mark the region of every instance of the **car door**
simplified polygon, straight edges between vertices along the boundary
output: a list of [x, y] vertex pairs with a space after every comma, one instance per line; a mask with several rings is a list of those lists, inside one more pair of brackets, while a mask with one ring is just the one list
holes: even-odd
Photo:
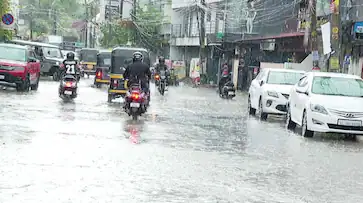
[[39, 47], [40, 51], [41, 49], [41, 54], [40, 59], [42, 64], [41, 67], [41, 73], [49, 73], [50, 69], [51, 69], [52, 63], [49, 59], [46, 58], [44, 52], [45, 52], [43, 48], [44, 47]]
[[304, 93], [303, 92], [307, 91], [308, 87], [308, 76], [304, 76], [304, 77], [300, 79], [300, 80], [295, 87], [295, 92], [294, 90], [292, 98], [290, 105], [292, 105], [291, 108], [291, 116], [293, 121], [299, 124], [301, 124], [302, 118], [302, 114], [305, 107], [306, 102], [309, 96]]
[[[30, 74], [30, 83], [33, 84], [35, 83], [36, 79], [35, 63], [33, 61], [29, 61], [29, 59], [27, 64], [28, 72], [29, 76]], [[35, 57], [33, 51], [30, 49], [28, 49], [28, 58], [31, 59], [35, 59]]]
[[253, 92], [251, 98], [251, 103], [252, 107], [257, 109], [259, 104], [259, 99], [262, 93], [262, 90], [261, 81], [266, 82], [266, 79], [268, 71], [266, 70], [262, 70], [258, 76], [253, 81], [251, 84], [251, 92]]

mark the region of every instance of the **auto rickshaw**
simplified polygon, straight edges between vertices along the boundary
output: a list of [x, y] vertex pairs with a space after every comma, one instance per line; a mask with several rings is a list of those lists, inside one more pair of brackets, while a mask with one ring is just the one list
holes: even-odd
[[89, 79], [89, 75], [94, 75], [95, 73], [95, 69], [97, 62], [97, 55], [99, 51], [97, 49], [91, 48], [82, 48], [80, 52], [80, 63], [82, 67], [84, 70], [84, 72], [87, 76]]
[[123, 98], [126, 94], [128, 87], [127, 88], [127, 83], [124, 79], [123, 75], [125, 71], [127, 66], [132, 63], [132, 61], [133, 53], [137, 51], [143, 53], [144, 63], [147, 63], [150, 67], [150, 59], [149, 54], [147, 50], [142, 48], [122, 47], [117, 47], [112, 50], [111, 55], [110, 79], [110, 83], [108, 91], [108, 102], [112, 102], [113, 99], [121, 97]]
[[110, 82], [110, 78], [109, 74], [111, 65], [111, 51], [113, 50], [101, 50], [97, 55], [97, 62], [95, 70], [95, 72], [96, 70], [94, 83], [95, 87], [99, 88], [103, 85], [101, 84], [109, 84]]

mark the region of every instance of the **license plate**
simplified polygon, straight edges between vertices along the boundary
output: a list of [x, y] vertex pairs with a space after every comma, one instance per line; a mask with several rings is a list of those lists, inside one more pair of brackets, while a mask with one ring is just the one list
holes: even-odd
[[88, 70], [89, 69], [93, 69], [93, 65], [87, 65]]
[[130, 107], [140, 108], [138, 107], [140, 107], [140, 103], [130, 103]]
[[5, 79], [5, 76], [4, 75], [0, 75], [0, 79]]
[[64, 91], [64, 94], [68, 95], [72, 95], [72, 91]]
[[228, 95], [234, 95], [236, 94], [232, 91], [228, 92]]
[[166, 77], [165, 76], [161, 76], [161, 79], [165, 79]]
[[348, 126], [352, 126], [361, 127], [362, 125], [362, 121], [358, 120], [349, 120], [339, 119], [338, 121], [338, 125]]

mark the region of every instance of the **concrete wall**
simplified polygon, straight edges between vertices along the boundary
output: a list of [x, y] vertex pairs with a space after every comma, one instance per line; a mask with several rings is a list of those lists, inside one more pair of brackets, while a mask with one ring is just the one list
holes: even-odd
[[175, 60], [185, 60], [189, 61], [192, 58], [198, 58], [199, 56], [199, 47], [181, 47], [171, 46], [170, 49], [170, 59]]

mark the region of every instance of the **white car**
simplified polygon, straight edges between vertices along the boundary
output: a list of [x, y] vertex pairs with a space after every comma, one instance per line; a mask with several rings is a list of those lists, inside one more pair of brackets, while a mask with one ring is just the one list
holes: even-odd
[[307, 74], [295, 85], [291, 91], [288, 103], [287, 124], [287, 129], [294, 129], [298, 123], [302, 128], [302, 136], [307, 137], [312, 137], [315, 132], [328, 132], [348, 134], [352, 135], [363, 134], [363, 80], [358, 76], [336, 73], [316, 72], [312, 72]]
[[286, 114], [286, 106], [291, 88], [293, 87], [305, 73], [304, 71], [300, 71], [288, 69], [272, 69], [266, 68], [261, 70], [261, 71], [257, 76], [251, 83], [249, 90], [248, 105], [250, 115], [256, 114], [256, 110], [261, 120], [266, 120], [269, 114], [282, 115]]

